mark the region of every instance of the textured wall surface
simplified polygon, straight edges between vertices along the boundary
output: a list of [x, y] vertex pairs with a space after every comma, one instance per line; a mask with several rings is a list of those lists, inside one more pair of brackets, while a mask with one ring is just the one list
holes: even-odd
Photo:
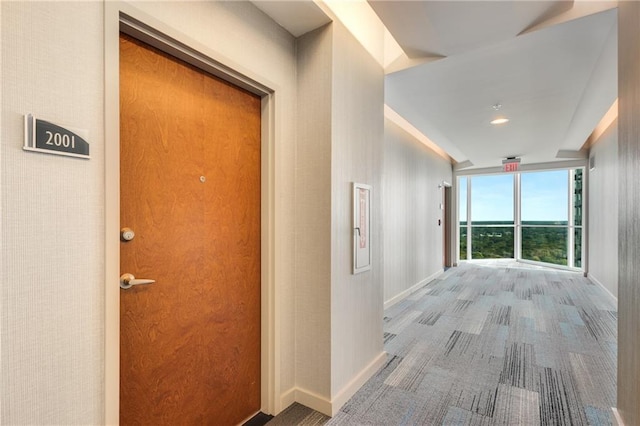
[[332, 48], [333, 32], [330, 24], [303, 36], [297, 40], [298, 58], [298, 123], [296, 179], [296, 238], [296, 387], [330, 400], [331, 360], [331, 164], [331, 126]]
[[589, 277], [603, 285], [614, 297], [618, 296], [618, 235], [616, 231], [618, 227], [618, 133], [617, 122], [614, 122], [590, 149], [590, 157], [594, 157], [596, 167], [589, 172], [588, 192], [588, 203], [589, 221], [587, 234], [589, 238]]
[[[4, 309], [4, 302], [2, 296], [4, 293], [2, 282], [0, 280], [0, 359], [1, 361], [2, 349], [2, 321]], [[2, 233], [3, 221], [2, 206], [3, 204], [2, 197], [0, 194], [0, 253], [5, 253], [6, 247], [3, 243], [3, 231]], [[0, 4], [0, 82], [3, 81], [2, 60], [3, 53], [2, 42], [2, 7]], [[2, 155], [2, 133], [1, 135], [2, 123], [3, 109], [0, 109], [0, 159]], [[2, 255], [0, 254], [0, 278], [4, 278], [2, 274], [4, 268], [3, 264], [4, 260]], [[2, 423], [3, 407], [2, 398], [0, 398], [0, 423]], [[2, 392], [2, 366], [0, 360], [0, 392]], [[2, 172], [3, 168], [2, 163], [0, 160], [0, 188], [2, 188]], [[0, 83], [0, 108], [2, 108], [3, 90]]]
[[619, 2], [619, 79], [619, 114], [618, 118], [619, 140], [619, 150], [618, 154], [620, 169], [618, 246], [620, 258], [618, 284], [618, 409], [626, 426], [640, 424], [640, 343], [638, 336], [640, 332], [640, 244], [640, 50], [640, 2]]
[[383, 209], [384, 231], [384, 251], [390, 255], [385, 256], [384, 279], [384, 299], [386, 303], [401, 295], [412, 287], [437, 273], [443, 269], [443, 228], [437, 224], [444, 212], [438, 207], [442, 201], [442, 190], [437, 187], [444, 181], [452, 183], [452, 172], [451, 165], [412, 137], [390, 120], [385, 120], [384, 163], [384, 205]]
[[[330, 410], [328, 406], [345, 387], [382, 353], [382, 272], [383, 268], [381, 206], [381, 165], [383, 124], [383, 72], [381, 67], [339, 22], [335, 22], [305, 35], [298, 40], [298, 134], [296, 187], [296, 387], [312, 397], [317, 409]], [[372, 270], [352, 275], [352, 182], [372, 185]]]
[[[1, 368], [2, 424], [100, 424], [102, 416], [104, 254], [103, 127], [103, 5], [96, 2], [2, 2], [2, 87], [2, 122], [0, 148], [2, 226], [1, 231], [2, 249], [0, 334], [2, 338]], [[87, 130], [92, 159], [84, 160], [23, 151], [23, 116], [26, 112], [54, 122]]]
[[[383, 307], [382, 298], [383, 253], [382, 246], [382, 173], [384, 76], [382, 68], [357, 40], [340, 23], [334, 22], [333, 54], [332, 121], [332, 156], [331, 185], [332, 189], [331, 230], [332, 248], [331, 279], [331, 318], [332, 370], [331, 381], [332, 397], [336, 396], [344, 387], [383, 351], [382, 332]], [[353, 231], [352, 182], [364, 183], [372, 186], [371, 201], [371, 231], [372, 269], [352, 276]]]

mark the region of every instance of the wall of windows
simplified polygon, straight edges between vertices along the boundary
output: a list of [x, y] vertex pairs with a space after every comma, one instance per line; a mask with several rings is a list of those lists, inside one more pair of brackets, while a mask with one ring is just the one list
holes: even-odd
[[459, 213], [459, 259], [464, 260], [496, 258], [507, 258], [552, 264], [575, 268], [582, 268], [582, 214], [583, 204], [582, 200], [583, 168], [564, 170], [556, 170], [462, 177], [458, 177]]

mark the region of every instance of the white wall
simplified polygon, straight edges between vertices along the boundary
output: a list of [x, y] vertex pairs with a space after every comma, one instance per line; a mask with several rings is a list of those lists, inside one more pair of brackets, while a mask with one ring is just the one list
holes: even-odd
[[640, 287], [637, 282], [640, 272], [640, 182], [640, 3], [623, 1], [618, 3], [618, 44], [618, 83], [619, 95], [618, 136], [619, 188], [618, 244], [619, 262], [618, 289], [618, 348], [617, 407], [625, 425], [640, 425], [640, 343]]
[[[381, 163], [383, 128], [383, 69], [338, 20], [298, 39], [298, 136], [296, 186], [296, 400], [331, 416], [353, 394], [361, 382], [374, 372], [378, 361], [383, 359], [382, 328], [382, 282]], [[372, 184], [372, 270], [356, 275], [352, 275], [352, 186], [353, 182]]]
[[385, 256], [384, 275], [384, 300], [386, 305], [390, 305], [408, 295], [412, 288], [426, 283], [443, 269], [443, 228], [438, 225], [438, 220], [443, 218], [443, 212], [439, 207], [443, 199], [443, 190], [438, 187], [444, 180], [452, 184], [452, 169], [451, 164], [420, 143], [391, 120], [385, 120], [383, 201], [384, 253], [394, 254]]
[[589, 277], [604, 286], [613, 296], [618, 297], [618, 235], [615, 231], [618, 226], [618, 132], [617, 121], [614, 121], [590, 149], [590, 155], [595, 161], [595, 169], [588, 172], [588, 209], [589, 215], [587, 235], [589, 239], [588, 268]]
[[[2, 283], [4, 279], [4, 276], [2, 272], [4, 270], [3, 263], [3, 257], [0, 253], [0, 393], [2, 390], [2, 366], [1, 361], [3, 352], [2, 351], [2, 324], [4, 316], [3, 289]], [[3, 80], [2, 61], [3, 48], [2, 50], [2, 8], [0, 4], [0, 82], [4, 81]], [[6, 248], [3, 242], [3, 234], [2, 230], [3, 224], [2, 214], [0, 214], [0, 252], [3, 254]], [[0, 423], [2, 423], [3, 409], [2, 399], [0, 397]], [[3, 104], [2, 102], [3, 90], [0, 83], [0, 107], [1, 109]], [[2, 188], [2, 163], [0, 160], [0, 188]], [[0, 130], [0, 159], [2, 156], [2, 135]], [[0, 129], [2, 128], [2, 124], [3, 108], [0, 112]], [[0, 213], [2, 212], [2, 202], [3, 197], [0, 194]]]
[[297, 40], [298, 60], [298, 119], [297, 160], [295, 180], [296, 192], [296, 329], [296, 388], [327, 401], [331, 399], [331, 181], [331, 126], [332, 50], [333, 30], [330, 24], [303, 36]]
[[[331, 229], [331, 272], [332, 284], [331, 289], [332, 397], [344, 400], [353, 391], [347, 384], [363, 373], [368, 365], [380, 357], [383, 351], [383, 338], [382, 321], [383, 315], [382, 282], [384, 263], [382, 237], [382, 176], [384, 77], [383, 68], [354, 37], [339, 23], [334, 23], [332, 109], [332, 155], [331, 186], [332, 190]], [[352, 181], [372, 185], [371, 198], [371, 233], [372, 269], [356, 275], [352, 275], [353, 235]]]
[[[103, 59], [103, 5], [96, 2], [1, 2], [2, 80], [2, 124], [0, 138], [0, 188], [2, 254], [0, 334], [2, 338], [1, 374], [2, 424], [100, 424], [102, 416], [104, 252]], [[92, 158], [88, 160], [23, 152], [23, 116], [27, 112], [55, 122], [88, 130]]]

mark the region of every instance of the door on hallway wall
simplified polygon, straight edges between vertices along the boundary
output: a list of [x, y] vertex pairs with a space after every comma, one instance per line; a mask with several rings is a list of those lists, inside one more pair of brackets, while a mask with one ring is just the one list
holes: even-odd
[[448, 268], [452, 266], [451, 253], [451, 229], [450, 218], [451, 214], [450, 210], [452, 189], [450, 185], [443, 185], [443, 202], [441, 212], [442, 216], [443, 236], [443, 267]]
[[150, 279], [155, 283], [141, 283], [120, 291], [120, 424], [170, 425], [183, 424], [236, 425], [260, 411], [260, 158], [260, 131], [261, 101], [254, 95], [216, 78], [125, 35], [120, 36], [120, 72], [121, 156], [120, 161], [121, 227], [133, 230], [121, 239], [121, 274], [131, 273], [137, 280]]

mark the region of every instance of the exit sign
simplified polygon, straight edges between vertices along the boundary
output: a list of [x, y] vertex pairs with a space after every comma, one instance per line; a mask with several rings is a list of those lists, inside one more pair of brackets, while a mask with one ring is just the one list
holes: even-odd
[[519, 169], [519, 162], [509, 162], [503, 164], [503, 171], [506, 172], [517, 172]]

